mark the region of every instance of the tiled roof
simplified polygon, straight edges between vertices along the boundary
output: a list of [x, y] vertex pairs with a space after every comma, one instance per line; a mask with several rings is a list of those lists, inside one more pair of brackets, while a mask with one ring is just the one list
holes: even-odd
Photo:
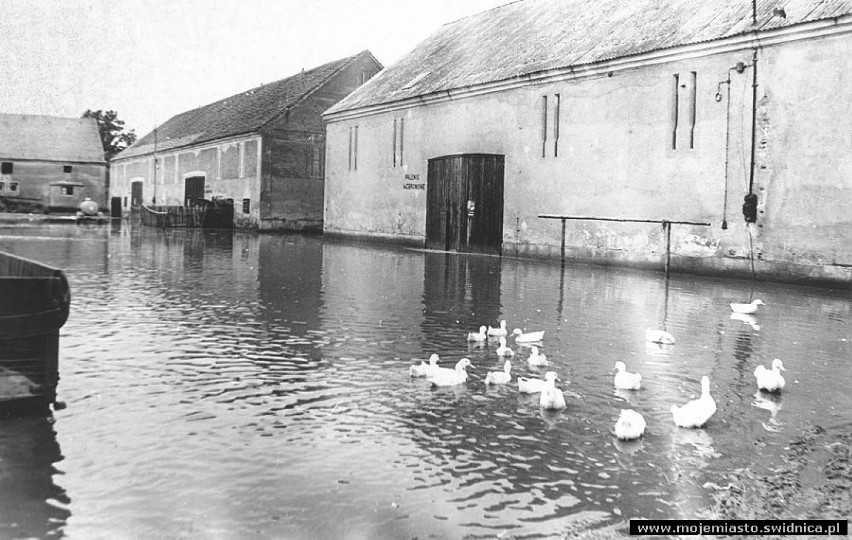
[[96, 121], [91, 118], [76, 118], [0, 113], [0, 158], [6, 160], [25, 159], [76, 162], [104, 162], [104, 153]]
[[[334, 61], [281, 80], [260, 86], [201, 107], [178, 114], [156, 128], [156, 150], [160, 151], [259, 131], [264, 125], [276, 118], [327, 81], [337, 73], [363, 55], [370, 55], [369, 51], [363, 51], [357, 55]], [[152, 131], [115, 157], [114, 160], [152, 153], [154, 149], [155, 135]]]
[[[327, 114], [394, 102], [416, 97], [507, 80], [550, 70], [584, 65], [672, 47], [709, 41], [752, 32], [752, 0], [521, 0], [446, 24], [394, 65], [387, 68], [329, 110]], [[852, 13], [852, 0], [757, 0], [757, 30], [765, 30], [836, 17]]]

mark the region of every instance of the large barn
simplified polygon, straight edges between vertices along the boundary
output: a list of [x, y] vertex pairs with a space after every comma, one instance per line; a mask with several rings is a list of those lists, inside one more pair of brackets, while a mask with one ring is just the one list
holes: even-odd
[[265, 230], [322, 230], [322, 218], [325, 139], [321, 113], [369, 79], [383, 67], [368, 50], [356, 55], [338, 60], [174, 116], [115, 157], [111, 163], [112, 186], [110, 192], [114, 208], [125, 215], [144, 204], [163, 206], [190, 206], [217, 199], [234, 205], [234, 223], [235, 227]]
[[76, 118], [0, 113], [0, 207], [9, 210], [25, 210], [67, 212], [76, 211], [83, 200], [90, 198], [106, 209], [106, 163], [96, 120], [89, 118]]
[[552, 257], [660, 269], [669, 260], [673, 270], [791, 280], [852, 283], [852, 54], [852, 3], [848, 0], [707, 0], [700, 2], [669, 0], [521, 0], [446, 24], [403, 58], [327, 111], [325, 233], [400, 241], [429, 248]]

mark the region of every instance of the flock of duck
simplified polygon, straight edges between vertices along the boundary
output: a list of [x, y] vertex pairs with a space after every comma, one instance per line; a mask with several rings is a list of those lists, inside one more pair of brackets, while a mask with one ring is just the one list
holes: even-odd
[[[546, 356], [537, 348], [544, 340], [544, 331], [526, 332], [516, 329], [509, 335], [505, 321], [501, 321], [499, 327], [481, 326], [477, 332], [470, 332], [467, 337], [469, 343], [482, 343], [495, 338], [499, 344], [496, 350], [497, 355], [506, 358], [503, 371], [488, 372], [485, 379], [485, 385], [496, 385], [509, 384], [512, 380], [510, 359], [515, 354], [507, 345], [507, 335], [514, 336], [515, 343], [530, 346], [531, 352], [526, 362], [532, 367], [545, 367], [549, 365]], [[717, 410], [716, 402], [710, 394], [710, 379], [706, 375], [701, 378], [701, 396], [681, 406], [672, 405], [671, 410], [674, 425], [683, 428], [699, 428], [705, 425]], [[433, 386], [454, 386], [464, 383], [468, 377], [466, 370], [472, 364], [468, 358], [461, 358], [452, 369], [438, 366], [439, 356], [432, 353], [428, 363], [424, 362], [410, 366], [410, 376], [415, 377], [425, 377]], [[556, 371], [547, 371], [542, 379], [535, 378], [517, 377], [518, 391], [522, 393], [540, 393], [539, 406], [547, 410], [558, 410], [567, 407], [563, 392], [555, 384], [560, 380]], [[614, 427], [614, 433], [619, 439], [629, 440], [641, 437], [645, 431], [646, 421], [640, 413], [632, 409], [622, 409]], [[786, 386], [781, 371], [786, 371], [781, 360], [776, 358], [768, 369], [760, 364], [753, 373], [759, 390], [770, 392], [778, 392]], [[640, 390], [642, 378], [641, 374], [628, 372], [625, 362], [616, 361], [614, 369], [613, 387], [622, 390]], [[647, 341], [664, 345], [675, 344], [675, 337], [667, 331], [649, 329], [645, 332]], [[730, 303], [733, 314], [751, 315], [755, 313], [760, 305], [765, 305], [759, 298], [749, 303]]]

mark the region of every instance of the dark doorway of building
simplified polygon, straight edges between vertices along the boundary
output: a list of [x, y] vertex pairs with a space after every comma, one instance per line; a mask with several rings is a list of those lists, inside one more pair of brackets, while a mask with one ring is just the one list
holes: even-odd
[[143, 197], [143, 181], [135, 181], [131, 183], [131, 207], [135, 208], [141, 206], [143, 203], [142, 197]]
[[428, 160], [426, 235], [426, 248], [443, 250], [491, 253], [500, 254], [502, 247], [503, 207], [504, 155], [465, 154], [435, 158]]
[[110, 213], [111, 217], [119, 218], [122, 217], [122, 204], [121, 197], [112, 197], [110, 201]]
[[205, 176], [194, 176], [185, 179], [185, 194], [184, 203], [186, 207], [193, 206], [202, 205], [205, 193]]

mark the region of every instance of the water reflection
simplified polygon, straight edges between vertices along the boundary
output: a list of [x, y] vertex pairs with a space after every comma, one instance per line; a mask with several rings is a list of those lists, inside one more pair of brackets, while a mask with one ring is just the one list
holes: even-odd
[[763, 392], [758, 389], [753, 396], [752, 406], [770, 412], [770, 418], [762, 423], [762, 427], [767, 431], [774, 432], [779, 432], [783, 424], [777, 418], [778, 413], [782, 408], [782, 399], [780, 394]]
[[55, 484], [55, 477], [62, 473], [55, 467], [63, 458], [50, 418], [21, 417], [0, 419], [0, 538], [33, 538], [62, 537], [64, 527], [71, 513], [69, 509], [70, 499], [63, 488]]
[[[56, 413], [55, 440], [63, 444], [62, 487], [75, 497], [66, 506], [64, 532], [70, 536], [201, 537], [252, 535], [264, 538], [551, 536], [626, 519], [696, 517], [709, 502], [705, 482], [756, 460], [771, 465], [797, 430], [816, 421], [848, 422], [852, 415], [845, 382], [852, 373], [847, 327], [852, 301], [826, 291], [767, 285], [759, 294], [773, 307], [760, 313], [760, 331], [730, 316], [729, 301], [747, 296], [751, 283], [632, 272], [518, 259], [428, 252], [311, 237], [168, 231], [121, 227], [92, 230], [62, 228], [0, 234], [0, 247], [65, 268], [72, 286], [73, 309], [62, 335], [60, 398], [70, 406]], [[502, 368], [493, 340], [475, 348], [465, 341], [467, 332], [503, 319], [514, 327], [546, 331], [541, 349], [559, 376], [568, 407], [558, 412], [541, 411], [537, 395], [518, 394], [516, 385], [487, 389], [484, 374]], [[673, 426], [669, 407], [696, 396], [701, 376], [710, 375], [718, 412], [704, 430], [682, 430]], [[407, 373], [412, 361], [436, 352], [446, 367], [466, 355], [474, 362], [464, 386], [436, 389]], [[790, 378], [782, 400], [754, 393], [753, 372], [757, 362], [783, 356]], [[621, 408], [637, 409], [649, 422], [644, 438], [633, 442], [618, 441], [611, 431]], [[611, 369], [618, 359], [643, 376], [641, 392], [614, 390]], [[20, 476], [41, 484], [56, 460], [19, 462]], [[671, 347], [645, 343], [648, 327], [664, 327], [679, 339]], [[525, 362], [528, 350], [516, 350], [512, 376], [542, 377]], [[44, 499], [32, 494], [27, 503], [44, 510]], [[8, 438], [1, 440], [0, 457], [13, 450]], [[29, 524], [36, 532], [48, 518], [39, 515]]]

